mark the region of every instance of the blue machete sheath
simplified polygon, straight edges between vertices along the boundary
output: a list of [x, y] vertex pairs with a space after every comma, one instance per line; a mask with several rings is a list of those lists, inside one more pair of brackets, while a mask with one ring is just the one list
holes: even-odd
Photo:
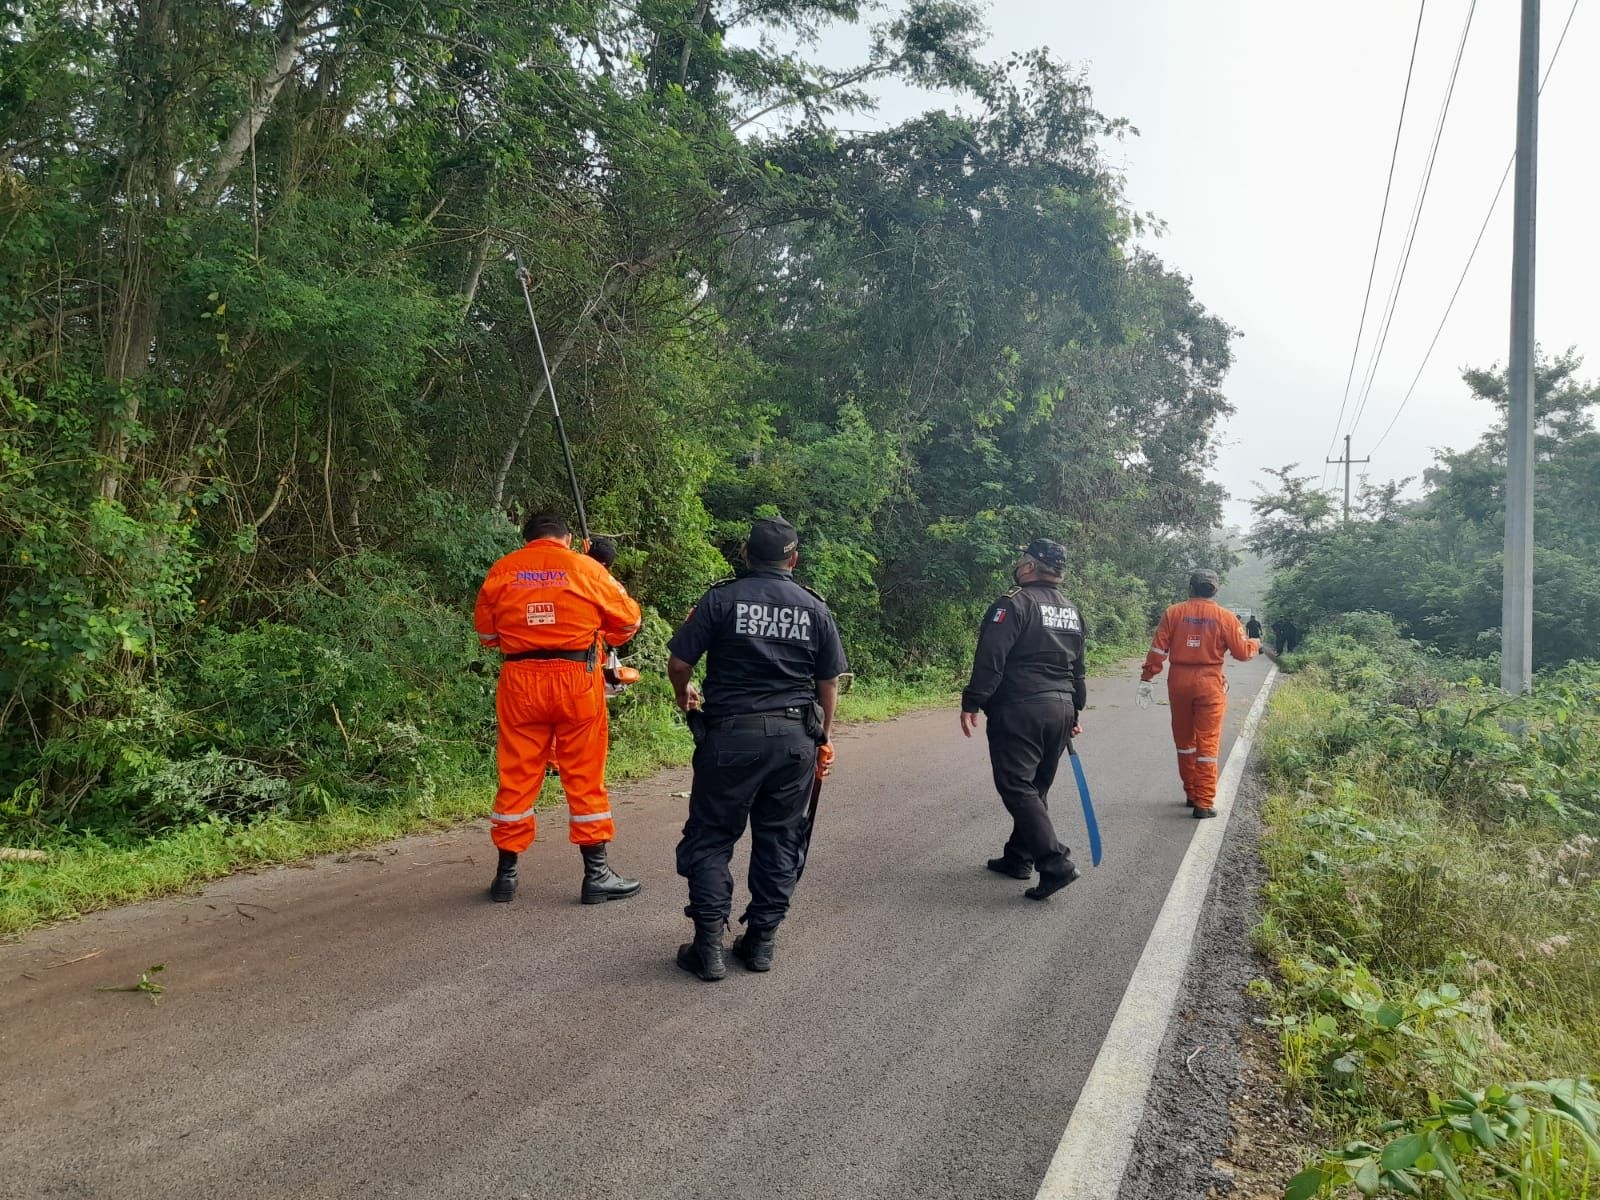
[[1102, 857], [1102, 847], [1099, 829], [1087, 781], [1077, 752], [1073, 747], [1069, 752], [1087, 827], [1093, 866], [1099, 867]]

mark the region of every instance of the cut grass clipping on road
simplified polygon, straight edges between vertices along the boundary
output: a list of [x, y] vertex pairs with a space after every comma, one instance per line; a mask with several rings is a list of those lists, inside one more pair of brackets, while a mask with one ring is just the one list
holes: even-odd
[[[485, 815], [493, 799], [493, 762], [487, 755], [477, 767], [413, 793], [394, 793], [375, 805], [336, 804], [306, 820], [275, 813], [246, 822], [216, 818], [175, 829], [141, 842], [118, 846], [89, 835], [46, 845], [39, 857], [0, 859], [0, 937], [12, 937], [47, 922], [181, 890], [243, 869], [299, 860], [314, 855], [341, 851]], [[612, 783], [645, 778], [661, 768], [687, 765], [693, 748], [680, 717], [661, 696], [652, 696], [616, 716], [608, 773]], [[840, 718], [848, 722], [885, 720], [915, 709], [954, 702], [951, 685], [864, 682], [841, 701]], [[541, 808], [561, 802], [559, 787], [552, 780], [541, 799]]]

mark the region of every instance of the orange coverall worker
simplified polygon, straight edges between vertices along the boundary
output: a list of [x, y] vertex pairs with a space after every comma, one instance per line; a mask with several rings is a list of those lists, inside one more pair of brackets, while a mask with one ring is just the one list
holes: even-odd
[[541, 538], [500, 559], [490, 570], [476, 600], [475, 623], [482, 645], [501, 649], [504, 660], [497, 691], [499, 786], [491, 815], [493, 843], [501, 850], [520, 854], [534, 841], [536, 827], [534, 809], [550, 758], [555, 755], [569, 809], [569, 840], [578, 847], [601, 845], [614, 839], [614, 824], [604, 780], [609, 730], [601, 642], [618, 647], [638, 632], [642, 617], [640, 606], [601, 564], [552, 538]]
[[1177, 752], [1179, 772], [1188, 803], [1196, 809], [1211, 810], [1215, 801], [1222, 729], [1226, 710], [1226, 683], [1223, 671], [1224, 655], [1230, 652], [1239, 662], [1253, 658], [1257, 646], [1246, 637], [1236, 615], [1209, 598], [1194, 597], [1167, 609], [1159, 625], [1140, 675], [1144, 682], [1152, 681], [1169, 661], [1171, 666], [1168, 684], [1172, 729]]

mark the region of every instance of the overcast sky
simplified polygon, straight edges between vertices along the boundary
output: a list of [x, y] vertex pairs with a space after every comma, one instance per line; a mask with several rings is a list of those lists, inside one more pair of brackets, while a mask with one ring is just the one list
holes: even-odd
[[[1130, 119], [1141, 134], [1109, 152], [1126, 169], [1130, 202], [1168, 223], [1155, 248], [1169, 264], [1192, 277], [1199, 300], [1242, 332], [1226, 389], [1237, 410], [1224, 432], [1216, 476], [1233, 495], [1227, 520], [1244, 525], [1260, 468], [1296, 462], [1320, 475], [1335, 428], [1355, 340], [1417, 12], [1414, 0], [1347, 0], [1341, 5], [1236, 0], [992, 0], [990, 58], [1041, 45], [1085, 68], [1101, 111]], [[1448, 302], [1514, 145], [1517, 0], [1480, 0], [1417, 237], [1367, 410], [1354, 431], [1354, 456], [1366, 457], [1396, 412]], [[1585, 375], [1600, 376], [1600, 162], [1600, 0], [1582, 0], [1542, 100], [1537, 323], [1541, 345], [1554, 352], [1574, 345], [1590, 356]], [[1474, 441], [1491, 419], [1458, 379], [1461, 367], [1504, 363], [1509, 343], [1509, 182], [1455, 309], [1411, 401], [1367, 469], [1375, 480], [1419, 475], [1437, 447], [1462, 447]], [[1355, 380], [1358, 388], [1386, 301], [1470, 0], [1428, 0], [1385, 237]], [[851, 116], [845, 123], [859, 128], [890, 123], [953, 99], [888, 89], [876, 119]], [[1572, 0], [1544, 0], [1542, 61], [1548, 63]], [[823, 59], [840, 64], [860, 58], [861, 34], [840, 34], [823, 42]]]

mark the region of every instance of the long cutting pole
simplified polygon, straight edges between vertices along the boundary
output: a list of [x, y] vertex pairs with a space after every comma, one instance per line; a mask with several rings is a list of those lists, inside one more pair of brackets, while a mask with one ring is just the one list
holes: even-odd
[[586, 548], [591, 540], [583, 498], [558, 402], [555, 386], [531, 298], [529, 274], [518, 253], [514, 252], [517, 278], [520, 283], [541, 363], [551, 404], [555, 426], [560, 444], [575, 506], [583, 544]]

